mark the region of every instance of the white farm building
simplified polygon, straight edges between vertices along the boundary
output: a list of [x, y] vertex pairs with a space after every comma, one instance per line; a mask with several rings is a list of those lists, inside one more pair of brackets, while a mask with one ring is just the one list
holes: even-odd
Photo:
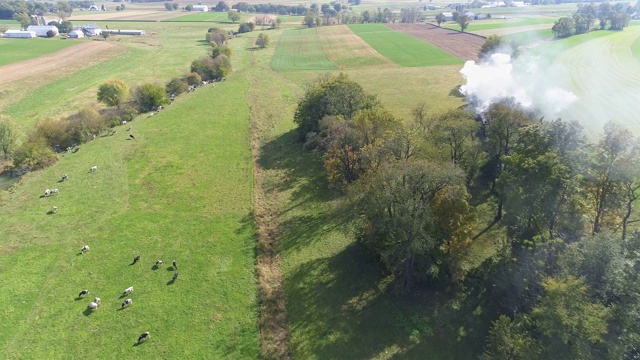
[[209, 11], [208, 8], [208, 6], [204, 5], [194, 5], [192, 10], [195, 11], [201, 12], [205, 12]]
[[57, 36], [59, 33], [58, 29], [56, 26], [48, 25], [30, 25], [32, 26], [28, 26], [27, 31], [31, 31], [35, 32], [38, 37], [49, 37], [48, 33], [51, 31], [53, 32], [53, 36]]
[[68, 35], [69, 38], [81, 38], [85, 37], [83, 32], [80, 30], [72, 30], [74, 31], [70, 31]]
[[4, 37], [9, 38], [33, 38], [37, 37], [35, 31], [30, 31], [12, 30], [8, 30], [4, 32]]

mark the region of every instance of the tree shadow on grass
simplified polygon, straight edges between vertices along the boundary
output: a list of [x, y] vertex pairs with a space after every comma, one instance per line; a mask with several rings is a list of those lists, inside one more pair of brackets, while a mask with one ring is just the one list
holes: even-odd
[[301, 265], [286, 278], [287, 303], [290, 328], [302, 342], [293, 344], [294, 347], [302, 347], [302, 353], [311, 354], [325, 358], [369, 358], [388, 357], [387, 350], [395, 351], [393, 359], [474, 359], [481, 353], [490, 323], [487, 314], [483, 313], [479, 294], [474, 292], [461, 296], [436, 288], [417, 288], [411, 295], [403, 296], [394, 293], [391, 279], [384, 274], [376, 259], [372, 257], [358, 244], [352, 244], [334, 256], [313, 260]]

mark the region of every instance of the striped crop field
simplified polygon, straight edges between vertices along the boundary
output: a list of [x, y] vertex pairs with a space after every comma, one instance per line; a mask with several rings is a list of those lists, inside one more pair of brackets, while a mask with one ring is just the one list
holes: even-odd
[[368, 44], [355, 34], [346, 25], [322, 27], [317, 29], [321, 44], [327, 58], [334, 63], [338, 65], [341, 69], [358, 68], [383, 65], [388, 66], [396, 66], [394, 63], [381, 55], [373, 49]]
[[393, 30], [385, 25], [379, 24], [359, 24], [357, 25], [349, 25], [349, 28], [371, 46], [375, 50], [383, 56], [401, 66], [408, 67], [413, 67], [462, 64], [464, 62], [458, 58], [435, 46], [410, 36]]
[[310, 29], [294, 30], [285, 30], [279, 40], [276, 51], [272, 60], [271, 65], [274, 70], [333, 70], [339, 67], [328, 59], [323, 50], [321, 41], [315, 28]]

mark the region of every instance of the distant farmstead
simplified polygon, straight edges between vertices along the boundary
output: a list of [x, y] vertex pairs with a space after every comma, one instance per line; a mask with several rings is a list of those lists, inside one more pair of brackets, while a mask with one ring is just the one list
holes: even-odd
[[102, 29], [96, 24], [88, 24], [90, 25], [73, 26], [73, 30], [77, 30], [82, 31], [85, 36], [98, 36], [102, 34]]
[[37, 37], [35, 31], [30, 31], [12, 30], [8, 30], [4, 32], [4, 37], [9, 38], [33, 38]]
[[71, 38], [81, 38], [85, 37], [84, 33], [80, 30], [74, 30], [70, 32], [69, 31], [68, 37]]
[[32, 26], [28, 26], [27, 31], [31, 31], [35, 32], [38, 37], [49, 37], [51, 33], [52, 34], [51, 36], [56, 36], [59, 34], [59, 30], [56, 26], [48, 25], [30, 25]]

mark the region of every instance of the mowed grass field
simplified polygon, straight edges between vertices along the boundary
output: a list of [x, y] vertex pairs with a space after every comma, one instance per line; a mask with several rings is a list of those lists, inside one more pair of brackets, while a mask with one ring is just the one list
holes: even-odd
[[337, 65], [327, 59], [318, 36], [317, 29], [312, 28], [310, 29], [289, 29], [283, 32], [277, 43], [277, 49], [274, 55], [271, 63], [271, 67], [276, 70], [329, 70], [338, 69]]
[[372, 48], [363, 40], [355, 34], [345, 25], [331, 26], [317, 28], [317, 32], [323, 49], [328, 60], [334, 63], [341, 69], [358, 68], [384, 65], [394, 67], [395, 64], [381, 55]]
[[12, 39], [0, 37], [0, 66], [34, 58], [48, 54], [79, 44], [79, 42], [67, 40], [64, 40], [59, 37], [49, 39], [47, 38], [23, 39]]
[[393, 30], [382, 24], [356, 24], [348, 26], [352, 31], [370, 45], [372, 48], [383, 56], [401, 66], [408, 67], [413, 67], [462, 64], [463, 61], [439, 48], [435, 46], [402, 33]]

